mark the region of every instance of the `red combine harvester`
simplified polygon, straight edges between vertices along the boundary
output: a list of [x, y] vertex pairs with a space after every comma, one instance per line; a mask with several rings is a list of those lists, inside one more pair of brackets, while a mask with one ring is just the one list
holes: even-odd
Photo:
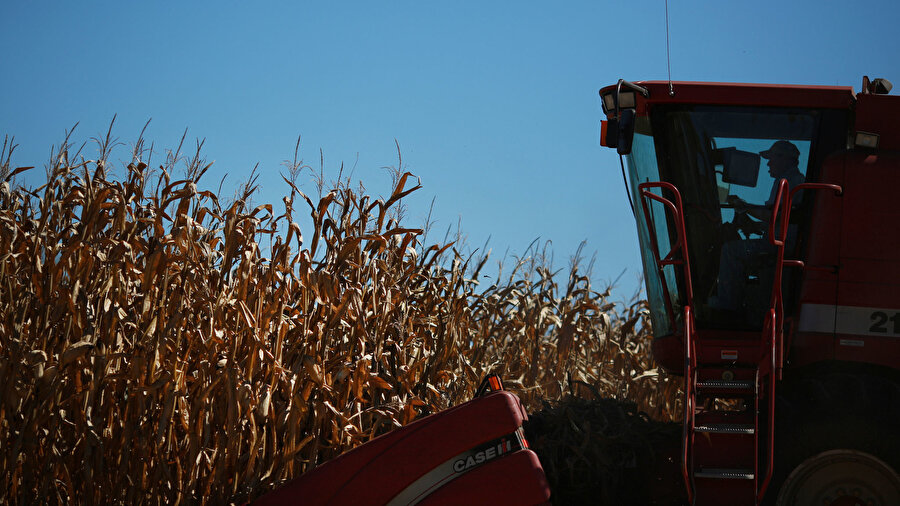
[[[790, 86], [675, 82], [622, 82], [599, 90], [607, 118], [601, 130], [602, 145], [618, 149], [638, 228], [657, 361], [671, 373], [685, 376], [685, 392], [681, 474], [691, 505], [900, 505], [900, 177], [900, 97], [888, 96], [890, 82], [864, 78], [862, 92], [855, 95], [850, 87]], [[259, 500], [258, 504], [348, 505], [352, 504], [425, 505], [493, 504], [530, 505], [549, 503], [551, 493], [541, 464], [521, 433], [527, 416], [518, 398], [503, 390], [496, 377], [489, 377], [476, 399], [391, 432], [314, 469]]]
[[795, 86], [708, 83], [620, 82], [599, 91], [606, 114], [601, 141], [627, 159], [627, 180], [639, 232], [653, 332], [655, 359], [666, 369], [685, 378], [682, 476], [693, 505], [793, 504], [806, 505], [900, 505], [900, 192], [900, 97], [889, 96], [890, 82], [865, 78], [859, 95], [847, 87]]

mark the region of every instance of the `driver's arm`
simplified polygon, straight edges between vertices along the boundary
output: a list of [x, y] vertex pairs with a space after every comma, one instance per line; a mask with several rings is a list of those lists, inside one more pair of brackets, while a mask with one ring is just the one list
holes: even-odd
[[728, 198], [728, 202], [733, 206], [736, 212], [745, 213], [761, 221], [768, 222], [771, 218], [772, 213], [771, 209], [764, 205], [749, 204], [738, 196], [734, 195], [730, 195]]

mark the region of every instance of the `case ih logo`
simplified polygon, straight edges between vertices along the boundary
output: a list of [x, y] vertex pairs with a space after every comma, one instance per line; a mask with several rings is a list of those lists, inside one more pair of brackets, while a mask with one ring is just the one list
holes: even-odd
[[479, 446], [462, 455], [458, 459], [453, 462], [453, 470], [457, 473], [462, 473], [482, 464], [490, 461], [503, 455], [523, 449], [528, 447], [524, 441], [524, 437], [518, 432], [494, 440]]
[[515, 452], [529, 448], [521, 427], [514, 432], [504, 435], [451, 457], [410, 484], [393, 498], [386, 506], [413, 506], [423, 500], [430, 494], [446, 484], [483, 464]]

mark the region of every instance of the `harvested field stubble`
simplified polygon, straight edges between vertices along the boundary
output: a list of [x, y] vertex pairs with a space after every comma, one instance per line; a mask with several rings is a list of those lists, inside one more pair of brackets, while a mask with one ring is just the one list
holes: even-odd
[[[379, 200], [341, 182], [313, 201], [289, 178], [282, 211], [269, 204], [247, 207], [253, 184], [229, 205], [198, 185], [206, 168], [198, 152], [187, 164], [186, 177], [175, 181], [177, 155], [152, 171], [138, 149], [118, 180], [108, 175], [108, 136], [98, 161], [72, 160], [65, 143], [48, 167], [46, 184], [34, 190], [14, 185], [7, 155], [0, 192], [0, 491], [7, 502], [148, 503], [241, 502], [253, 498], [343, 452], [403, 424], [471, 398], [482, 376], [497, 372], [532, 411], [563, 395], [566, 375], [591, 385], [603, 396], [629, 399], [657, 419], [677, 416], [676, 382], [658, 373], [650, 358], [644, 303], [636, 303], [620, 311], [573, 261], [561, 285], [551, 266], [533, 256], [517, 262], [502, 282], [484, 289], [476, 282], [486, 258], [461, 255], [452, 244], [423, 245], [422, 230], [399, 223], [396, 207], [419, 186], [411, 174], [397, 172], [392, 194]], [[310, 215], [312, 230], [302, 231], [296, 219], [301, 212]]]

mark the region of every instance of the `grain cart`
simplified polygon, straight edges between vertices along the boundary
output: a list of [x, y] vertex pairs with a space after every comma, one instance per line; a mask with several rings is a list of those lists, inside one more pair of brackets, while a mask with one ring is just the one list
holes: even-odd
[[900, 171], [900, 97], [889, 95], [889, 81], [864, 77], [860, 94], [847, 87], [799, 86], [678, 82], [620, 82], [599, 90], [606, 119], [601, 126], [601, 144], [618, 150], [638, 230], [657, 361], [670, 372], [684, 376], [685, 401], [681, 474], [691, 502], [698, 505], [789, 504], [814, 505], [900, 505]]

